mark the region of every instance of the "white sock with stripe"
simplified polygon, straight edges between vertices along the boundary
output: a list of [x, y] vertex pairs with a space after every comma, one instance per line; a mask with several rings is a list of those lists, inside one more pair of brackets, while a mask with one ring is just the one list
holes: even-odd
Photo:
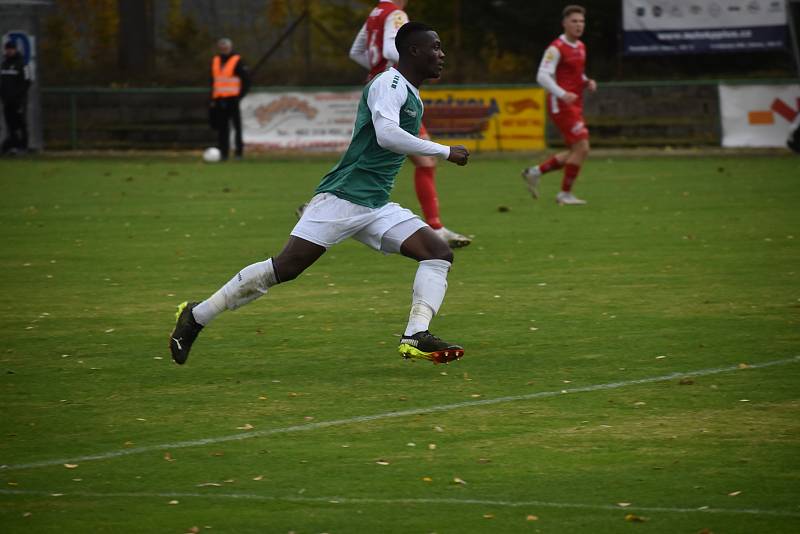
[[268, 288], [278, 283], [273, 265], [272, 258], [267, 260], [247, 266], [210, 297], [199, 304], [193, 310], [193, 316], [199, 324], [206, 325], [218, 315], [227, 309], [234, 310], [245, 305], [267, 293]]
[[424, 260], [419, 263], [413, 286], [412, 303], [408, 324], [404, 335], [409, 336], [421, 331], [428, 330], [430, 322], [441, 306], [447, 289], [447, 276], [452, 264], [445, 260]]

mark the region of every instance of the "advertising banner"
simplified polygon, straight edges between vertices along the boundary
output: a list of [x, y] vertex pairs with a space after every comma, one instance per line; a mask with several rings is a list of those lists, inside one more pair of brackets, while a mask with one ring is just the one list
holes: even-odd
[[344, 151], [350, 143], [358, 103], [362, 92], [361, 88], [339, 92], [296, 92], [274, 93], [250, 93], [241, 101], [243, 139], [248, 148], [255, 151], [285, 150], [292, 151]]
[[726, 147], [785, 147], [792, 123], [800, 116], [800, 84], [789, 85], [749, 85], [745, 86], [719, 85], [719, 92], [723, 134], [722, 145]]
[[766, 51], [787, 48], [789, 39], [786, 0], [672, 0], [668, 2], [661, 0], [623, 0], [624, 53], [628, 55], [659, 55]]
[[423, 122], [434, 140], [449, 145], [463, 145], [472, 151], [495, 151], [534, 150], [545, 148], [545, 94], [543, 89], [531, 86], [522, 88], [488, 88], [422, 89], [421, 94], [425, 107]]

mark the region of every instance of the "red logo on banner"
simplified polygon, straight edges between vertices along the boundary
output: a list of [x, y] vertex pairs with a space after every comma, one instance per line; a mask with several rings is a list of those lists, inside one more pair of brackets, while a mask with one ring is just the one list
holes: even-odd
[[748, 123], [751, 125], [770, 125], [775, 124], [775, 115], [777, 114], [791, 124], [800, 113], [800, 98], [797, 99], [797, 111], [781, 99], [777, 98], [773, 102], [769, 110], [757, 110], [748, 112]]

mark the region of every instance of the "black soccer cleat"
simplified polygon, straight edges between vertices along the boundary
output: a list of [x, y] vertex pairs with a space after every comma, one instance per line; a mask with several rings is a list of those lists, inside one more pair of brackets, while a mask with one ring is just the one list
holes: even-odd
[[398, 350], [403, 358], [408, 359], [412, 358], [429, 360], [436, 364], [447, 363], [461, 358], [464, 354], [464, 350], [461, 346], [443, 341], [426, 330], [415, 334], [411, 336], [402, 336]]
[[184, 364], [188, 358], [193, 343], [204, 326], [196, 322], [192, 313], [193, 308], [199, 304], [198, 302], [183, 302], [178, 307], [176, 315], [176, 322], [175, 327], [170, 336], [169, 346], [173, 360], [180, 365]]

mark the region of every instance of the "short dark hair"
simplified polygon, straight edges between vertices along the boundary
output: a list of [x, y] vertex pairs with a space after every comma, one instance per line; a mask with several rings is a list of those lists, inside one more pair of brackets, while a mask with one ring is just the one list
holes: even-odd
[[434, 31], [433, 28], [426, 24], [419, 22], [409, 22], [400, 27], [395, 39], [395, 44], [400, 56], [406, 55], [410, 46], [412, 45], [414, 36], [421, 33]]
[[577, 13], [585, 16], [586, 12], [585, 7], [578, 5], [569, 5], [564, 8], [562, 15], [562, 19], [567, 17], [572, 14]]

